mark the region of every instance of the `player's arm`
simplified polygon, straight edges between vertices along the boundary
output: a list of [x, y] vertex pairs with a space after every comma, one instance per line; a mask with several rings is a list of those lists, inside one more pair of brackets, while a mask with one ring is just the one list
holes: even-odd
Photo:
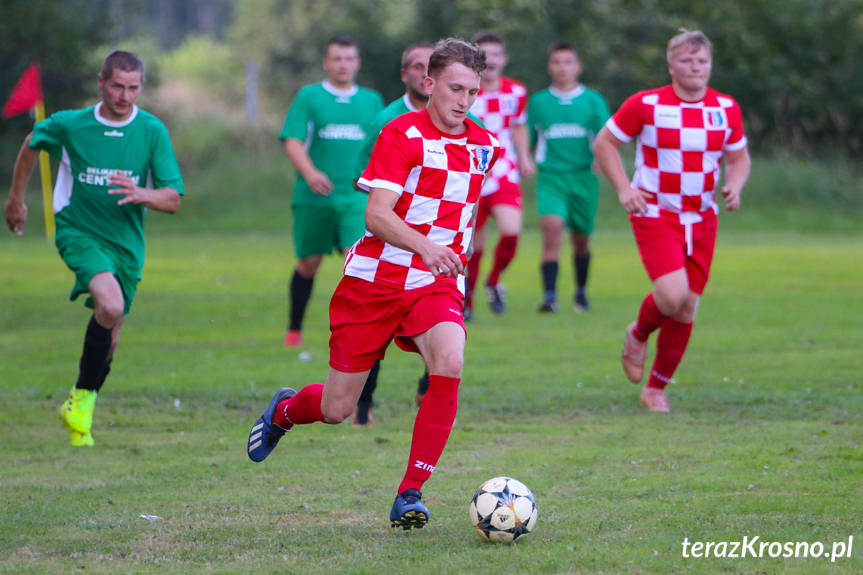
[[593, 150], [594, 158], [600, 169], [601, 173], [607, 177], [617, 192], [619, 201], [628, 213], [634, 213], [645, 214], [647, 209], [644, 195], [639, 190], [633, 189], [625, 171], [620, 154], [619, 149], [624, 143], [610, 132], [607, 127], [603, 127], [595, 139]]
[[[594, 151], [594, 146], [597, 134], [603, 129], [611, 116], [610, 111], [604, 98], [597, 94], [596, 105], [596, 110], [592, 117], [592, 124], [589, 130], [590, 146], [592, 154]], [[594, 156], [591, 166], [591, 170], [596, 174], [600, 176], [606, 176], [601, 167]]]
[[721, 190], [725, 203], [725, 208], [729, 211], [734, 211], [739, 209], [741, 200], [741, 192], [747, 181], [751, 170], [751, 160], [747, 146], [739, 150], [725, 152], [726, 171], [725, 180], [725, 184]]
[[123, 197], [118, 200], [117, 205], [134, 204], [139, 204], [154, 210], [169, 213], [176, 213], [179, 209], [181, 201], [179, 192], [172, 187], [152, 188], [139, 187], [132, 178], [124, 174], [117, 173], [108, 177], [108, 184], [117, 188], [109, 188], [108, 193], [112, 195], [122, 195]]
[[467, 259], [471, 258], [474, 252], [474, 245], [476, 225], [478, 213], [479, 200], [474, 205], [472, 212], [471, 221], [471, 228], [475, 232], [471, 235], [471, 239], [466, 251], [465, 255]]
[[327, 196], [333, 191], [333, 185], [329, 177], [323, 172], [317, 169], [310, 157], [303, 142], [294, 138], [287, 138], [285, 141], [285, 148], [286, 154], [292, 163], [308, 184], [313, 193], [320, 195]]
[[371, 188], [365, 214], [365, 218], [367, 230], [385, 242], [419, 255], [433, 275], [455, 276], [463, 271], [461, 260], [455, 252], [448, 247], [437, 244], [407, 225], [393, 210], [399, 198], [398, 194], [385, 188]]
[[12, 182], [8, 198], [5, 205], [5, 214], [6, 220], [9, 230], [21, 236], [27, 217], [27, 207], [24, 201], [24, 194], [38, 154], [37, 150], [30, 148], [29, 143], [32, 136], [32, 132], [25, 137], [14, 166]]
[[520, 174], [525, 177], [532, 177], [536, 172], [536, 168], [530, 153], [530, 139], [526, 124], [512, 125], [510, 129], [517, 156]]

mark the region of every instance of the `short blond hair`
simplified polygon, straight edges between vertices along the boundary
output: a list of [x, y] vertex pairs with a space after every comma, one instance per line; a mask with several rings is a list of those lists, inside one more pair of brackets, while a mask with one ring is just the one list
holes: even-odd
[[670, 63], [674, 52], [680, 47], [687, 44], [693, 52], [703, 47], [707, 49], [712, 57], [713, 51], [712, 44], [708, 37], [700, 30], [689, 30], [685, 28], [680, 28], [678, 33], [670, 39], [667, 48], [667, 61]]

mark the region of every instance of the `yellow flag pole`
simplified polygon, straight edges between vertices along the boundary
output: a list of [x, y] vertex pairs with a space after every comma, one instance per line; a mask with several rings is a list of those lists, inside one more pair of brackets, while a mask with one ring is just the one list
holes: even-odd
[[[53, 242], [55, 231], [55, 223], [53, 213], [53, 193], [51, 181], [49, 154], [45, 151], [40, 151], [39, 156], [40, 171], [42, 190], [46, 238], [49, 242]], [[38, 101], [35, 107], [35, 118], [36, 122], [46, 119], [45, 118], [44, 102]]]

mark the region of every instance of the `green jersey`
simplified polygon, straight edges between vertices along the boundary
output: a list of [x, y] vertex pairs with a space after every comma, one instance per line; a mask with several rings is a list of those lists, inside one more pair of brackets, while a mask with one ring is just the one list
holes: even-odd
[[359, 177], [365, 169], [371, 156], [377, 138], [384, 126], [394, 119], [406, 113], [417, 110], [412, 106], [407, 93], [400, 98], [396, 99], [380, 112], [374, 119], [367, 130], [367, 134], [358, 157], [355, 172], [355, 178]]
[[[367, 131], [367, 135], [358, 158], [355, 178], [359, 178], [367, 165], [380, 132], [389, 122], [402, 115], [409, 112], [418, 111], [412, 105], [408, 94], [404, 94], [401, 98], [396, 99], [380, 112], [369, 127]], [[484, 124], [475, 116], [470, 112], [466, 115], [483, 128]]]
[[610, 115], [606, 102], [598, 92], [580, 85], [574, 91], [562, 92], [552, 87], [534, 94], [528, 100], [528, 125], [530, 129], [532, 146], [536, 148], [536, 162], [540, 170], [550, 172], [559, 173], [590, 169], [593, 159], [592, 144], [596, 135], [605, 124]]
[[110, 121], [100, 115], [101, 104], [80, 110], [61, 111], [35, 124], [29, 144], [31, 148], [45, 150], [60, 160], [53, 200], [58, 236], [64, 229], [71, 228], [95, 238], [101, 245], [126, 258], [132, 258], [133, 264], [143, 268], [145, 253], [144, 224], [145, 207], [139, 204], [116, 205], [123, 196], [109, 194], [108, 176], [115, 173], [125, 174], [142, 187], [170, 187], [182, 195], [184, 191], [183, 182], [166, 127], [153, 115], [135, 106], [129, 118], [120, 122]]
[[302, 176], [298, 175], [292, 201], [292, 205], [324, 205], [334, 202], [365, 202], [365, 195], [356, 193], [351, 183], [355, 176], [355, 166], [372, 122], [384, 106], [382, 96], [374, 90], [356, 86], [347, 91], [340, 91], [326, 81], [306, 86], [299, 91], [287, 114], [280, 136], [280, 140], [295, 139], [304, 142], [310, 158], [317, 169], [327, 174], [335, 187], [329, 196], [314, 195]]

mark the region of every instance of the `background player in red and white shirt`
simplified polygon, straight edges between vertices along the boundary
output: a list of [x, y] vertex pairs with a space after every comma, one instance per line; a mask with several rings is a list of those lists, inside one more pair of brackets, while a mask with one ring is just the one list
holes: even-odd
[[[682, 30], [668, 42], [667, 57], [671, 85], [638, 93], [627, 99], [598, 135], [594, 147], [594, 156], [617, 191], [620, 203], [628, 212], [642, 261], [654, 287], [642, 303], [637, 318], [627, 329], [622, 357], [623, 367], [629, 379], [637, 383], [642, 380], [648, 336], [659, 328], [656, 357], [647, 383], [641, 393], [641, 401], [650, 411], [669, 412], [669, 406], [663, 389], [671, 380], [688, 344], [698, 303], [709, 276], [716, 236], [718, 207], [714, 197], [723, 157], [726, 163], [725, 182], [721, 189], [726, 209], [731, 211], [739, 209], [742, 189], [748, 178], [751, 164], [740, 110], [735, 100], [708, 87], [712, 64], [712, 44], [702, 32]], [[635, 175], [629, 183], [617, 148], [634, 138], [636, 142]]]
[[286, 431], [297, 425], [318, 422], [337, 424], [350, 415], [369, 372], [393, 339], [403, 349], [420, 353], [430, 371], [429, 388], [416, 416], [408, 466], [389, 516], [392, 526], [423, 527], [430, 514], [421, 501], [421, 487], [434, 471], [455, 419], [466, 337], [462, 312], [465, 268], [477, 203], [485, 176], [502, 152], [496, 137], [466, 117], [479, 89], [479, 75], [485, 66], [485, 54], [475, 45], [449, 38], [438, 43], [431, 56], [424, 84], [430, 96], [426, 110], [401, 115], [383, 128], [358, 185], [370, 193], [366, 211], [366, 234], [352, 247], [346, 259], [345, 274], [331, 300], [330, 370], [325, 384], [308, 385], [297, 392], [287, 387], [280, 390], [250, 432], [247, 454], [255, 462], [266, 458]]
[[466, 314], [468, 321], [471, 317], [473, 295], [479, 275], [480, 265], [485, 245], [485, 224], [489, 216], [495, 219], [499, 234], [491, 269], [485, 281], [489, 303], [493, 312], [499, 315], [505, 311], [505, 290], [499, 279], [515, 256], [522, 225], [522, 194], [519, 181], [522, 175], [529, 177], [536, 172], [529, 148], [529, 138], [526, 125], [527, 90], [524, 85], [502, 74], [508, 61], [503, 38], [494, 32], [480, 32], [472, 40], [486, 52], [487, 66], [481, 77], [480, 92], [471, 110], [498, 138], [505, 151], [504, 155], [494, 167], [483, 188], [477, 219], [473, 254], [468, 264]]

